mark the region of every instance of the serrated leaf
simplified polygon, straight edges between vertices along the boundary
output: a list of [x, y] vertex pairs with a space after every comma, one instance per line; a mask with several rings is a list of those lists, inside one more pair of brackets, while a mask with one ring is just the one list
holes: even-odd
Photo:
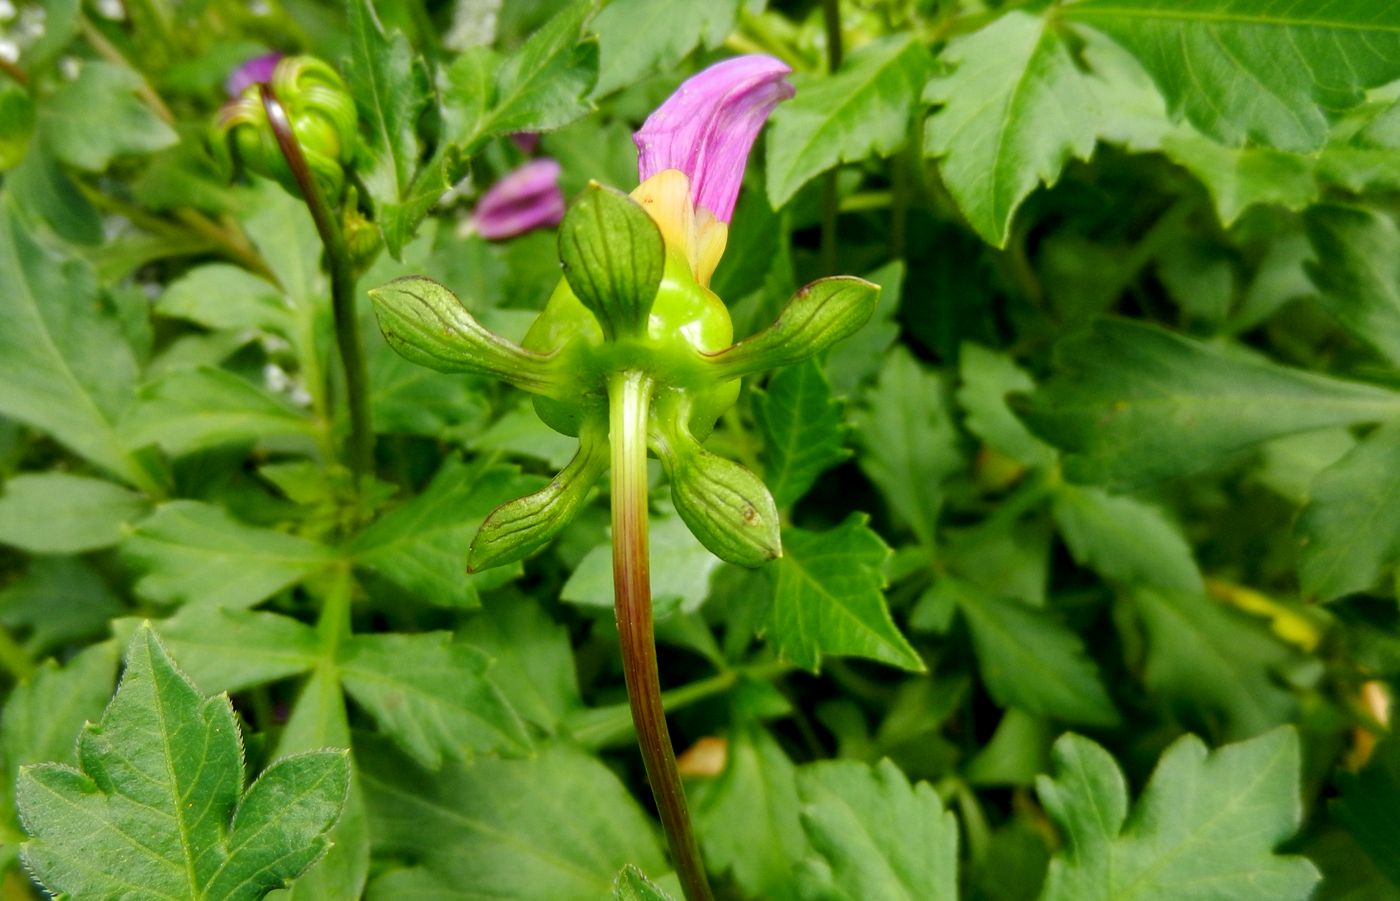
[[1320, 878], [1316, 868], [1305, 858], [1275, 854], [1275, 849], [1299, 828], [1302, 813], [1299, 792], [1300, 756], [1296, 732], [1285, 727], [1211, 752], [1194, 736], [1184, 736], [1167, 749], [1128, 818], [1128, 796], [1123, 774], [1108, 752], [1090, 740], [1069, 733], [1053, 746], [1054, 774], [1038, 778], [1037, 791], [1047, 811], [1066, 836], [1066, 847], [1053, 858], [1042, 898], [1046, 901], [1093, 901], [1097, 899], [1183, 901], [1229, 898], [1239, 901], [1304, 901]]
[[819, 365], [811, 360], [782, 370], [769, 379], [764, 391], [755, 395], [754, 413], [764, 444], [765, 481], [779, 507], [788, 507], [806, 494], [822, 473], [848, 458], [851, 452], [846, 449], [842, 405], [833, 398], [831, 389]]
[[0, 500], [0, 541], [33, 553], [79, 553], [112, 546], [122, 541], [124, 526], [144, 514], [148, 502], [141, 496], [107, 480], [59, 472], [21, 474], [5, 482]]
[[888, 758], [873, 766], [851, 761], [822, 761], [802, 769], [798, 775], [804, 830], [824, 863], [813, 879], [824, 888], [818, 897], [854, 901], [955, 901], [958, 897], [958, 828], [952, 812], [946, 812], [936, 791], [925, 781], [913, 785]]
[[767, 143], [767, 194], [774, 209], [780, 209], [808, 180], [838, 164], [858, 162], [875, 155], [892, 155], [907, 139], [919, 93], [931, 67], [931, 58], [922, 43], [907, 34], [875, 40], [851, 54], [838, 72], [828, 76], [795, 76], [796, 97], [776, 109]]
[[421, 868], [388, 874], [370, 886], [370, 901], [396, 901], [403, 898], [464, 899], [496, 896], [531, 901], [608, 897], [616, 873], [629, 862], [651, 872], [665, 872], [666, 866], [651, 823], [614, 774], [596, 758], [565, 746], [549, 746], [533, 757], [519, 760], [482, 759], [468, 767], [449, 763], [439, 773], [427, 773], [376, 745], [357, 743], [357, 759], [361, 765], [377, 850], [386, 854], [411, 856]]
[[619, 874], [613, 885], [613, 898], [617, 901], [672, 901], [671, 897], [648, 879], [635, 865], [628, 864]]
[[595, 96], [602, 96], [633, 83], [655, 71], [670, 71], [697, 47], [712, 49], [722, 44], [734, 26], [740, 0], [710, 0], [702, 3], [660, 4], [646, 0], [611, 0], [593, 21], [592, 30], [598, 35], [600, 68]]
[[556, 621], [531, 599], [495, 595], [483, 601], [483, 608], [466, 627], [473, 644], [494, 658], [492, 678], [511, 706], [525, 719], [549, 733], [554, 733], [567, 714], [583, 708], [568, 628]]
[[950, 43], [942, 57], [958, 67], [949, 75], [930, 81], [923, 99], [943, 105], [925, 124], [926, 152], [942, 159], [941, 170], [944, 181], [973, 228], [990, 244], [1004, 246], [1015, 210], [1038, 183], [1053, 184], [1070, 158], [1088, 159], [1098, 134], [1100, 116], [1096, 98], [1052, 19], [1013, 10], [982, 29]]
[[353, 540], [347, 549], [358, 565], [365, 566], [431, 604], [450, 607], [476, 607], [480, 588], [501, 584], [519, 573], [518, 566], [475, 575], [467, 572], [467, 554], [472, 538], [486, 516], [499, 504], [539, 487], [540, 479], [524, 476], [511, 466], [471, 466], [450, 458], [423, 492], [377, 520]]
[[[201, 606], [188, 606], [158, 624], [163, 642], [172, 655], [183, 661], [183, 671], [196, 684], [218, 692], [236, 692], [307, 672], [325, 658], [315, 628], [282, 614]], [[118, 635], [126, 634], [125, 624], [133, 634], [140, 622], [122, 619], [113, 626]], [[324, 741], [318, 748], [333, 743]]]
[[1307, 266], [1309, 276], [1318, 289], [1324, 306], [1351, 334], [1372, 346], [1393, 365], [1400, 365], [1400, 234], [1394, 220], [1378, 212], [1356, 208], [1324, 205], [1311, 208], [1303, 219], [1315, 257]]
[[1009, 393], [1034, 391], [1035, 381], [1009, 357], [976, 344], [966, 343], [960, 349], [959, 366], [961, 385], [957, 392], [957, 401], [966, 413], [966, 427], [989, 446], [1026, 466], [1048, 465], [1055, 461], [1055, 450], [1032, 434], [1010, 409], [1006, 398]]
[[1204, 132], [1229, 144], [1262, 143], [1286, 150], [1309, 151], [1319, 148], [1328, 137], [1328, 114], [1360, 103], [1364, 90], [1400, 78], [1400, 7], [1368, 0], [1342, 0], [1321, 4], [1302, 4], [1285, 0], [1083, 0], [1059, 9], [1062, 20], [1087, 25], [1108, 34], [1135, 55], [1160, 87], [1174, 116], [1185, 117]]
[[243, 524], [215, 505], [194, 501], [167, 502], [140, 524], [123, 548], [123, 555], [142, 575], [135, 588], [140, 595], [153, 601], [239, 609], [250, 607], [330, 565], [336, 558], [328, 548], [296, 536]]
[[399, 203], [408, 193], [417, 169], [420, 150], [416, 129], [417, 120], [430, 99], [426, 73], [403, 33], [387, 34], [375, 11], [372, 0], [350, 0], [346, 5], [350, 45], [349, 69], [346, 79], [369, 138], [367, 149], [372, 165], [360, 173], [365, 185], [376, 202], [390, 205]]
[[1396, 816], [1400, 807], [1400, 741], [1393, 734], [1384, 738], [1376, 745], [1366, 766], [1358, 773], [1339, 773], [1341, 794], [1331, 802], [1331, 809], [1336, 820], [1341, 823], [1366, 853], [1372, 863], [1396, 885], [1400, 887], [1400, 861], [1394, 852], [1400, 840], [1400, 819]]
[[174, 145], [178, 139], [176, 132], [135, 93], [143, 83], [142, 77], [133, 70], [106, 62], [86, 60], [75, 80], [65, 83], [39, 107], [38, 127], [46, 146], [62, 161], [85, 171], [102, 172], [116, 157], [150, 152]]
[[966, 581], [946, 579], [972, 634], [979, 670], [990, 694], [998, 704], [1088, 725], [1109, 726], [1118, 722], [1119, 716], [1106, 690], [1097, 667], [1078, 635], [1048, 612], [1009, 598], [993, 596]]
[[892, 621], [882, 591], [885, 583], [882, 568], [890, 552], [880, 537], [866, 526], [867, 518], [855, 513], [837, 527], [821, 533], [794, 528], [784, 531], [785, 556], [771, 566], [776, 573], [773, 601], [763, 624], [767, 637], [783, 655], [805, 669], [816, 670], [825, 654], [862, 656], [913, 671], [922, 671], [925, 665]]
[[1066, 451], [1065, 468], [1069, 478], [1129, 487], [1190, 473], [1230, 460], [1239, 453], [1276, 437], [1328, 427], [1385, 420], [1400, 414], [1400, 393], [1264, 362], [1220, 346], [1207, 345], [1144, 323], [1099, 319], [1090, 332], [1064, 340], [1056, 350], [1060, 374], [1044, 385], [1018, 410], [1040, 435]]
[[1158, 509], [1132, 497], [1111, 495], [1099, 489], [1062, 483], [1055, 488], [1052, 509], [1058, 528], [1076, 562], [1097, 570], [1104, 578], [1126, 584], [1141, 584], [1170, 590], [1203, 591], [1202, 579], [1191, 550], [1177, 527]]
[[449, 633], [357, 635], [343, 642], [338, 663], [342, 681], [348, 694], [377, 720], [382, 730], [422, 765], [435, 770], [442, 765], [444, 758], [469, 759], [474, 751], [528, 751], [531, 743], [523, 725], [490, 676], [492, 660], [479, 649], [453, 640]]
[[1265, 147], [1234, 147], [1222, 144], [1187, 127], [1179, 127], [1162, 137], [1161, 148], [1164, 154], [1200, 179], [1210, 193], [1222, 223], [1228, 226], [1236, 222], [1247, 209], [1258, 204], [1268, 204], [1295, 211], [1302, 210], [1317, 200], [1319, 191], [1315, 173], [1315, 160], [1306, 156]]
[[241, 737], [227, 696], [205, 699], [177, 669], [149, 628], [142, 628], [130, 644], [122, 682], [98, 724], [85, 727], [78, 740], [79, 769], [52, 763], [22, 769], [17, 796], [21, 815], [32, 838], [22, 849], [26, 864], [47, 889], [77, 897], [194, 898], [209, 901], [251, 901], [296, 877], [326, 851], [325, 833], [340, 814], [350, 777], [347, 751], [312, 752], [276, 761], [244, 792]]
[[1303, 594], [1329, 602], [1349, 593], [1374, 588], [1380, 581], [1382, 573], [1400, 558], [1400, 422], [1381, 426], [1313, 480], [1309, 490], [1309, 499], [1296, 523], [1295, 532], [1300, 545], [1298, 564]]
[[157, 444], [176, 457], [228, 444], [264, 442], [270, 439], [301, 439], [309, 443], [316, 433], [316, 426], [308, 411], [297, 408], [284, 399], [230, 371], [207, 367], [173, 371], [142, 388], [137, 401], [122, 423], [122, 431], [131, 446]]

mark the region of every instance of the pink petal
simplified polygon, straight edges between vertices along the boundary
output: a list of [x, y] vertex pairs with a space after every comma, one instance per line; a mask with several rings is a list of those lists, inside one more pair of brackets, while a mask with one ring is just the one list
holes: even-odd
[[639, 168], [642, 181], [665, 169], [677, 169], [690, 176], [693, 201], [726, 223], [731, 219], [750, 149], [769, 114], [778, 103], [793, 96], [796, 90], [784, 79], [792, 70], [780, 60], [766, 55], [747, 55], [719, 62], [690, 78], [648, 118], [633, 139], [639, 151]]
[[225, 85], [226, 91], [230, 97], [238, 98], [249, 85], [270, 82], [275, 69], [284, 54], [274, 52], [249, 59], [232, 72], [227, 79]]
[[509, 238], [537, 228], [552, 227], [561, 221], [565, 211], [565, 201], [558, 184], [561, 166], [551, 158], [540, 158], [527, 163], [509, 173], [484, 193], [477, 205], [473, 216], [478, 233], [490, 240]]

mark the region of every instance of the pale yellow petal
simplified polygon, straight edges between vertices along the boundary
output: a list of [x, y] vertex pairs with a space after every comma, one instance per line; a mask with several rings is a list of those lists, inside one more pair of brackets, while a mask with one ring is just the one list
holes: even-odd
[[689, 178], [680, 170], [668, 169], [660, 172], [643, 182], [631, 193], [631, 197], [643, 206], [657, 224], [668, 248], [681, 254], [689, 261], [694, 272], [694, 260], [695, 212], [690, 196]]
[[691, 258], [693, 275], [700, 284], [707, 287], [727, 245], [728, 224], [718, 219], [707, 209], [701, 207], [695, 213], [694, 246]]

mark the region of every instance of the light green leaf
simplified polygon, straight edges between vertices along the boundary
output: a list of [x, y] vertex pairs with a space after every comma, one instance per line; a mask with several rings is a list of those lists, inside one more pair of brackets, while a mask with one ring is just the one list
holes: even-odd
[[228, 444], [252, 444], [278, 439], [302, 439], [309, 444], [317, 429], [309, 413], [228, 370], [209, 367], [175, 370], [142, 388], [138, 400], [122, 423], [122, 430], [131, 446], [158, 444], [175, 457]]
[[1400, 365], [1400, 232], [1394, 220], [1380, 213], [1363, 209], [1324, 205], [1310, 209], [1303, 220], [1316, 258], [1307, 266], [1309, 276], [1320, 292], [1324, 306], [1354, 336], [1371, 345], [1393, 365]]
[[23, 768], [16, 796], [23, 821], [32, 838], [22, 849], [27, 867], [50, 891], [80, 897], [122, 897], [140, 901], [187, 897], [209, 901], [251, 901], [296, 877], [327, 850], [326, 832], [339, 816], [349, 783], [347, 751], [312, 752], [276, 761], [244, 792], [241, 738], [233, 711], [226, 695], [205, 700], [176, 668], [149, 628], [142, 628], [130, 644], [122, 683], [98, 724], [85, 726], [78, 739], [79, 769], [54, 763]]
[[[657, 616], [676, 608], [688, 614], [699, 610], [709, 593], [710, 578], [722, 562], [702, 546], [678, 515], [653, 515], [650, 522], [651, 572], [653, 600], [660, 609]], [[612, 545], [610, 540], [594, 547], [576, 567], [560, 593], [560, 598], [564, 601], [611, 609], [614, 603], [612, 576]]]
[[155, 310], [162, 315], [192, 321], [211, 329], [247, 330], [252, 329], [288, 336], [292, 333], [291, 310], [275, 286], [240, 267], [222, 263], [212, 263], [194, 268], [170, 284], [158, 299]]
[[966, 413], [966, 427], [989, 446], [1026, 466], [1041, 466], [1054, 463], [1055, 450], [1032, 434], [1010, 409], [1006, 399], [1008, 394], [1015, 392], [1029, 392], [1035, 389], [1034, 380], [1009, 357], [976, 344], [964, 343], [960, 349], [959, 366], [961, 385], [957, 392], [957, 401]]
[[1161, 148], [1165, 155], [1200, 179], [1211, 195], [1221, 222], [1227, 226], [1233, 224], [1250, 206], [1268, 204], [1294, 211], [1302, 210], [1317, 200], [1319, 192], [1315, 172], [1315, 161], [1310, 157], [1265, 147], [1234, 147], [1222, 144], [1183, 125], [1162, 136]]
[[1055, 487], [1052, 509], [1058, 528], [1076, 562], [1094, 569], [1107, 579], [1127, 584], [1140, 584], [1166, 589], [1202, 592], [1203, 582], [1190, 547], [1183, 538], [1178, 527], [1158, 509], [1134, 498], [1112, 495], [1097, 488], [1061, 483]]
[[120, 542], [126, 524], [140, 517], [148, 507], [143, 497], [106, 480], [61, 472], [23, 473], [5, 482], [0, 500], [0, 541], [33, 553], [77, 553], [108, 547]]
[[980, 673], [996, 703], [1079, 723], [1101, 726], [1115, 725], [1119, 718], [1097, 668], [1078, 635], [1046, 611], [1012, 599], [993, 596], [967, 582], [945, 578], [972, 634]]
[[846, 448], [842, 405], [833, 398], [831, 388], [818, 364], [811, 360], [782, 370], [769, 379], [764, 391], [754, 394], [754, 415], [764, 442], [765, 481], [779, 507], [788, 507], [804, 496], [822, 474], [851, 455]]
[[1039, 777], [1036, 789], [1045, 807], [1066, 838], [1066, 846], [1053, 858], [1042, 898], [1046, 901], [1149, 901], [1203, 901], [1226, 898], [1238, 901], [1304, 901], [1320, 878], [1316, 868], [1304, 858], [1275, 854], [1275, 848], [1298, 830], [1302, 813], [1299, 792], [1300, 756], [1296, 732], [1285, 727], [1211, 752], [1195, 736], [1184, 736], [1167, 749], [1129, 817], [1125, 777], [1109, 753], [1090, 740], [1069, 733], [1053, 746], [1054, 775]]
[[320, 264], [322, 253], [321, 243], [305, 203], [271, 180], [255, 179], [252, 192], [245, 207], [249, 212], [244, 221], [245, 230], [261, 256], [275, 274], [291, 304], [303, 313], [324, 307], [328, 292], [327, 277]]
[[784, 656], [806, 669], [817, 670], [823, 655], [849, 655], [865, 657], [913, 671], [923, 671], [925, 665], [891, 619], [882, 591], [885, 583], [882, 568], [890, 551], [878, 535], [867, 527], [865, 515], [853, 514], [837, 527], [821, 533], [794, 528], [784, 531], [785, 556], [772, 565], [777, 574], [773, 601], [763, 625], [768, 638]]
[[1304, 594], [1328, 602], [1344, 595], [1377, 587], [1383, 572], [1400, 559], [1400, 422], [1383, 425], [1313, 480], [1308, 502], [1294, 527], [1299, 541], [1299, 577]]
[[911, 786], [905, 775], [887, 758], [874, 767], [853, 761], [824, 761], [803, 768], [797, 779], [803, 802], [802, 819], [807, 835], [823, 861], [815, 870], [817, 883], [826, 883], [820, 897], [853, 901], [957, 901], [958, 831], [954, 814], [945, 811], [936, 791], [925, 781]]
[[119, 156], [153, 152], [176, 144], [179, 136], [135, 92], [143, 83], [142, 77], [131, 69], [98, 60], [86, 60], [75, 80], [65, 83], [39, 107], [38, 126], [46, 144], [62, 161], [85, 171], [102, 172]]
[[601, 69], [594, 95], [602, 96], [633, 83], [654, 71], [671, 71], [696, 47], [711, 49], [720, 46], [733, 28], [740, 3], [736, 0], [711, 0], [701, 3], [666, 4], [642, 0], [611, 0], [593, 21], [592, 29], [598, 36]]
[[[324, 658], [316, 629], [288, 616], [267, 612], [225, 609], [200, 605], [185, 607], [174, 616], [158, 623], [163, 642], [172, 655], [181, 659], [183, 671], [197, 684], [218, 692], [236, 692], [296, 675], [308, 671]], [[134, 634], [140, 622], [135, 620], [121, 620], [114, 626], [118, 635]], [[334, 742], [326, 742], [316, 747], [324, 747]]]
[[551, 734], [555, 732], [567, 714], [583, 708], [567, 626], [556, 621], [530, 598], [509, 596], [501, 597], [499, 593], [483, 601], [483, 609], [465, 626], [473, 644], [494, 658], [492, 678], [510, 705], [523, 718]]
[[1151, 75], [1167, 99], [1172, 116], [1185, 117], [1204, 132], [1229, 144], [1262, 143], [1285, 150], [1308, 151], [1319, 148], [1328, 136], [1328, 114], [1360, 103], [1364, 90], [1400, 78], [1400, 6], [1363, 0], [1302, 4], [1288, 0], [1082, 0], [1059, 9], [1061, 19], [1102, 30], [1134, 54]]
[[163, 504], [156, 513], [141, 523], [122, 549], [125, 557], [142, 575], [135, 588], [141, 596], [159, 603], [178, 603], [234, 609], [248, 608], [330, 565], [336, 558], [328, 548], [296, 536], [243, 524], [217, 506], [195, 501], [176, 501]]
[[973, 228], [990, 244], [1004, 246], [1015, 210], [1038, 183], [1053, 184], [1071, 157], [1087, 159], [1094, 149], [1100, 117], [1096, 98], [1052, 20], [1014, 10], [972, 34], [951, 42], [942, 57], [957, 66], [951, 74], [929, 82], [923, 98], [943, 106], [925, 124], [925, 152], [942, 159], [941, 170], [944, 181]]
[[1020, 412], [1038, 433], [1068, 452], [1065, 472], [1072, 479], [1129, 487], [1194, 472], [1221, 463], [1271, 438], [1322, 428], [1384, 420], [1400, 415], [1400, 393], [1280, 366], [1219, 346], [1207, 345], [1147, 324], [1100, 319], [1090, 332], [1064, 340], [1056, 351], [1061, 374], [1041, 387]]
[[[370, 901], [398, 901], [403, 898], [460, 899], [507, 897], [521, 901], [557, 901], [608, 897], [616, 873], [629, 862], [649, 872], [665, 872], [666, 865], [650, 821], [614, 774], [597, 758], [565, 746], [549, 746], [534, 756], [519, 760], [482, 759], [470, 767], [449, 763], [439, 773], [427, 773], [376, 745], [357, 742], [357, 759], [361, 764], [377, 850], [384, 854], [412, 857], [422, 869], [391, 874], [370, 886]], [[431, 885], [435, 891], [417, 891]]]
[[634, 865], [628, 864], [618, 876], [613, 886], [613, 896], [616, 901], [672, 901], [672, 897], [653, 883]]
[[1388, 877], [1395, 886], [1400, 886], [1400, 861], [1394, 851], [1400, 841], [1400, 821], [1395, 813], [1400, 807], [1400, 740], [1392, 734], [1383, 739], [1375, 748], [1369, 761], [1359, 773], [1338, 773], [1341, 795], [1332, 801], [1331, 808], [1335, 819], [1341, 823], [1366, 853], [1372, 863]]
[[358, 565], [365, 566], [431, 604], [452, 607], [477, 607], [479, 590], [504, 583], [520, 573], [518, 565], [475, 575], [467, 572], [467, 552], [476, 531], [495, 506], [540, 487], [540, 479], [524, 476], [513, 466], [469, 466], [454, 458], [447, 461], [425, 491], [380, 518], [352, 541], [348, 550]]
[[493, 662], [482, 650], [453, 640], [448, 632], [418, 634], [356, 635], [342, 644], [339, 668], [345, 689], [405, 751], [426, 768], [438, 769], [445, 757], [466, 760], [476, 751], [529, 750], [530, 740], [523, 725], [489, 674]]
[[907, 141], [917, 99], [931, 66], [931, 59], [923, 44], [906, 34], [875, 40], [850, 55], [839, 72], [828, 76], [795, 76], [796, 96], [776, 108], [767, 144], [767, 194], [774, 209], [780, 209], [808, 180], [840, 163], [856, 163], [875, 155], [891, 155]]

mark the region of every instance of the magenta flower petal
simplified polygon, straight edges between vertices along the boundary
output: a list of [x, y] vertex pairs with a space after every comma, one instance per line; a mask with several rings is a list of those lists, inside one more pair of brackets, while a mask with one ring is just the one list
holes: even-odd
[[275, 52], [248, 59], [231, 73], [225, 83], [226, 92], [231, 97], [239, 97], [250, 85], [269, 82], [277, 65], [284, 56], [280, 53]]
[[726, 223], [731, 219], [750, 149], [769, 114], [778, 103], [793, 96], [795, 89], [784, 80], [792, 70], [777, 58], [761, 55], [746, 55], [716, 63], [684, 82], [674, 94], [651, 114], [633, 138], [639, 152], [639, 169], [642, 182], [664, 169], [678, 169], [690, 177], [693, 202]]
[[484, 193], [474, 212], [474, 223], [479, 234], [488, 239], [495, 240], [509, 238], [534, 229], [557, 225], [562, 220], [565, 210], [565, 200], [558, 184], [561, 165], [551, 158], [540, 158], [527, 163], [509, 173]]

